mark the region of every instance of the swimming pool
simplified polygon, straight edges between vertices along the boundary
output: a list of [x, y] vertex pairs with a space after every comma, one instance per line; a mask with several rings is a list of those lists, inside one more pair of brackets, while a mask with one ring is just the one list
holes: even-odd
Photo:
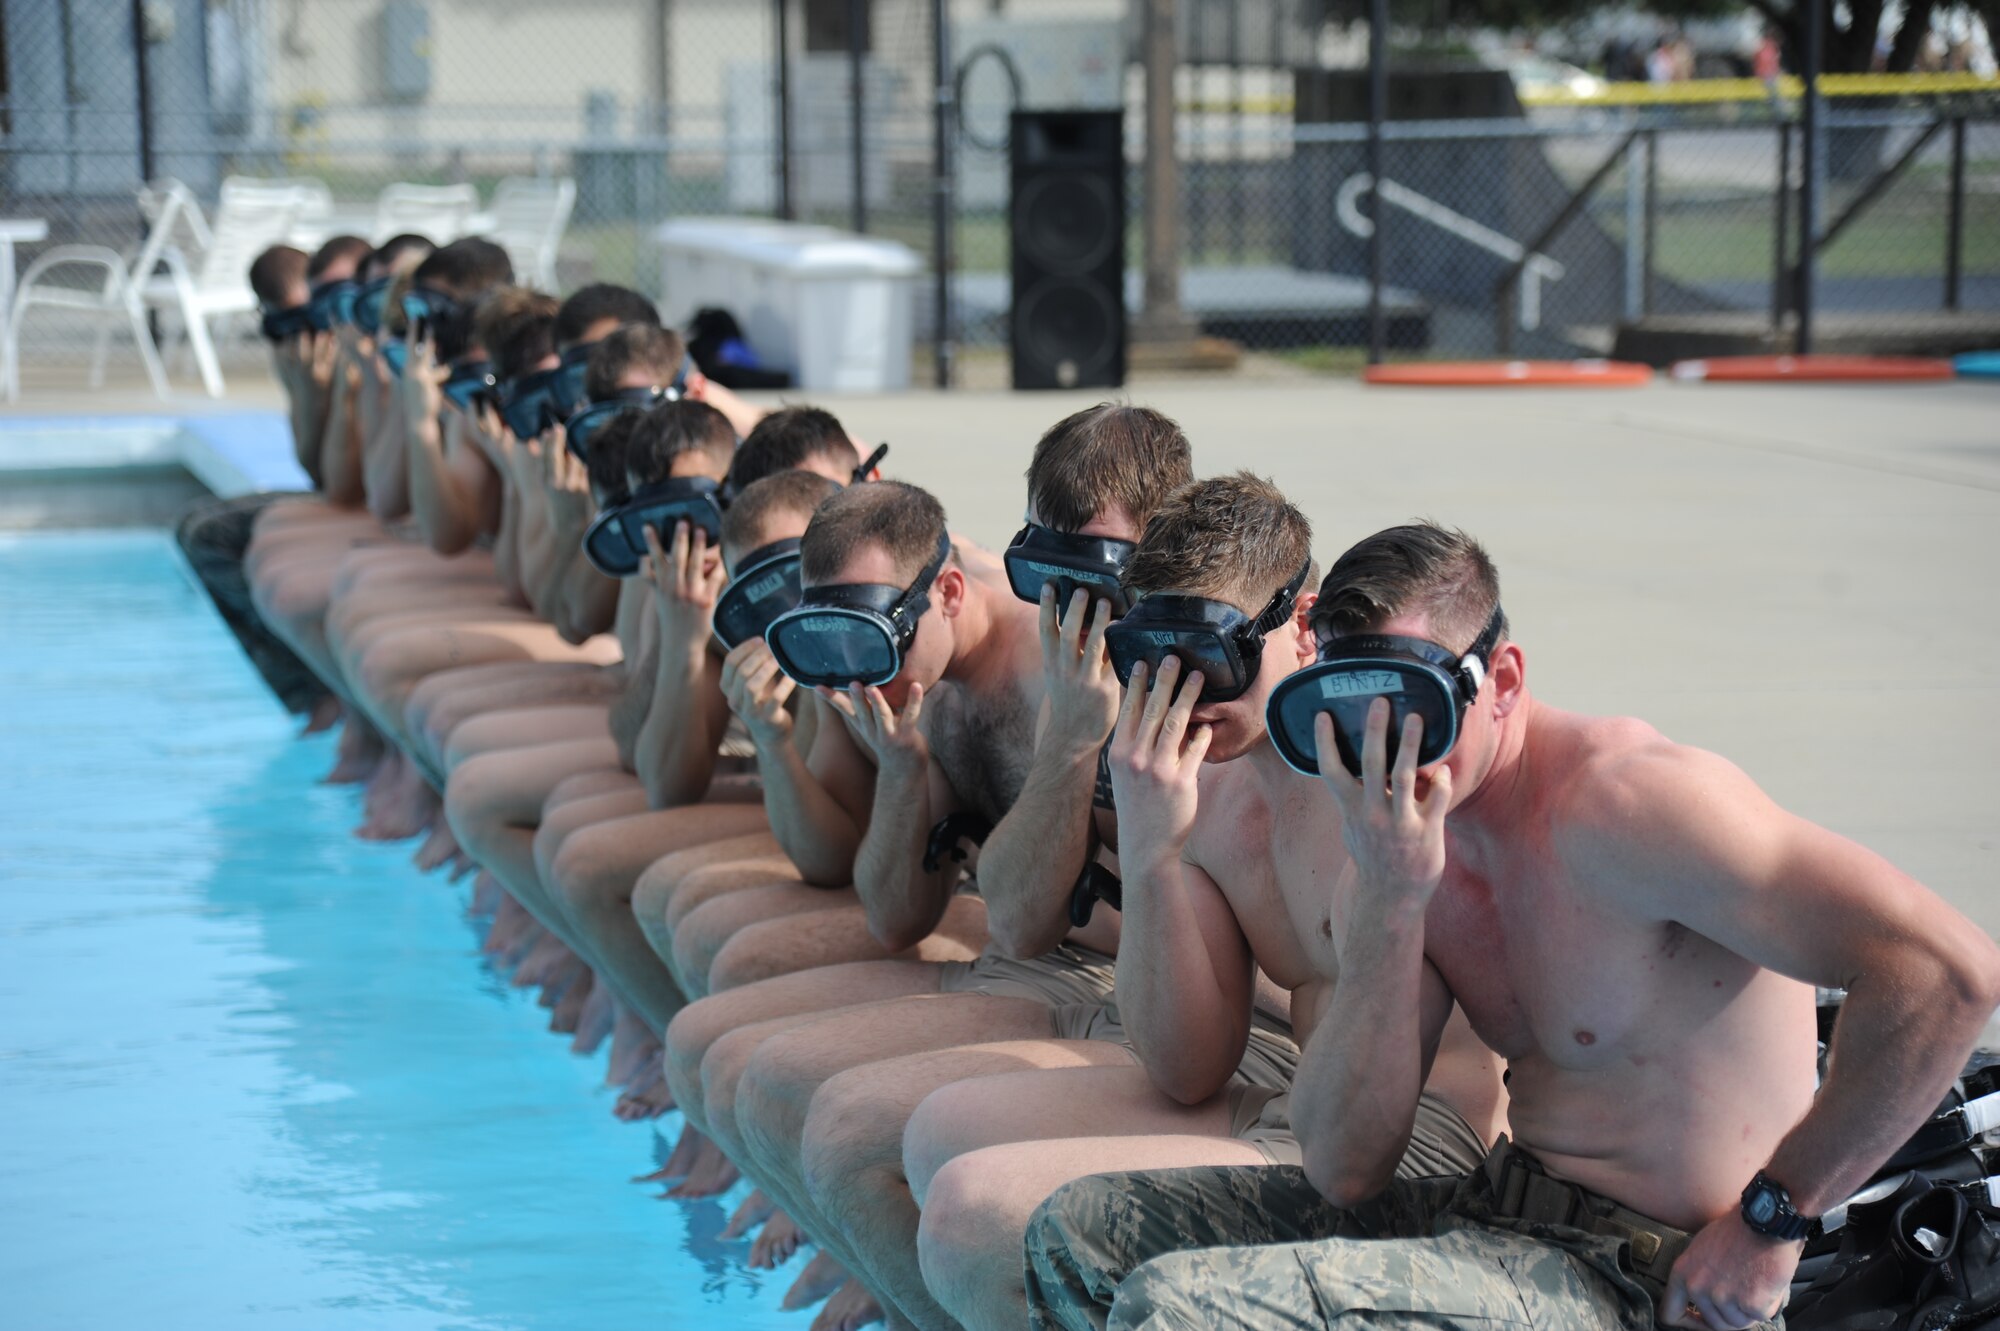
[[23, 1328], [444, 1328], [803, 1327], [777, 1305], [793, 1271], [759, 1277], [741, 1265], [748, 1245], [714, 1240], [737, 1196], [685, 1207], [624, 1181], [653, 1158], [653, 1129], [612, 1120], [600, 1058], [571, 1058], [528, 993], [511, 989], [483, 963], [464, 911], [467, 892], [409, 867], [410, 847], [356, 843], [357, 793], [315, 784], [333, 758], [328, 739], [299, 742], [161, 533], [0, 535], [0, 1325]]

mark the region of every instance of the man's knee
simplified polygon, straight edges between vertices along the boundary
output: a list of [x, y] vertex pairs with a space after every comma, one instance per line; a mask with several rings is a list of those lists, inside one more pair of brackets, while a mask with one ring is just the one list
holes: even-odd
[[700, 1079], [703, 1101], [711, 1122], [736, 1122], [742, 1107], [743, 1081], [756, 1053], [764, 1041], [764, 1033], [752, 1028], [736, 1028], [720, 1034], [709, 1043], [700, 1063]]
[[806, 1188], [825, 1211], [838, 1214], [844, 1209], [843, 1202], [872, 1205], [873, 1192], [855, 1186], [860, 1176], [873, 1170], [899, 1174], [903, 1120], [899, 1098], [885, 1092], [883, 1068], [866, 1065], [842, 1071], [825, 1080], [811, 1095], [800, 1133], [800, 1169]]
[[[720, 993], [788, 973], [795, 968], [791, 961], [792, 949], [783, 945], [788, 936], [786, 920], [761, 920], [737, 927], [711, 951], [706, 971], [709, 993]], [[694, 926], [704, 912], [698, 909], [684, 924]], [[721, 919], [722, 911], [712, 912]]]
[[975, 1157], [960, 1157], [938, 1170], [923, 1204], [917, 1239], [919, 1265], [927, 1282], [945, 1307], [963, 1307], [975, 1298], [971, 1277], [978, 1270], [995, 1262], [996, 1251], [1005, 1254], [1003, 1260], [1017, 1268], [1021, 1249], [1021, 1235], [1018, 1226], [1006, 1232], [996, 1223], [997, 1209], [991, 1203], [991, 1189], [983, 1179]]
[[683, 1109], [689, 1109], [692, 1100], [698, 1109], [702, 1092], [704, 1063], [712, 1044], [732, 1028], [726, 1009], [716, 1003], [698, 1000], [683, 1007], [671, 1020], [663, 1036], [664, 1064], [669, 1083]]
[[957, 1126], [986, 1102], [975, 1080], [948, 1083], [927, 1094], [910, 1116], [902, 1135], [903, 1168], [917, 1202], [927, 1205], [931, 1184], [948, 1162], [962, 1153]]
[[[574, 910], [595, 914], [611, 909], [626, 910], [626, 895], [631, 885], [629, 853], [625, 845], [626, 838], [614, 824], [599, 823], [556, 830], [559, 845], [548, 864], [552, 874], [551, 889]], [[537, 833], [538, 851], [542, 836], [551, 831], [546, 823]]]

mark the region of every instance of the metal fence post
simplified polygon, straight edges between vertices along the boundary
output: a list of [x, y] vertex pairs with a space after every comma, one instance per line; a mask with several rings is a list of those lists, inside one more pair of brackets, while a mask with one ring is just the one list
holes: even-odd
[[1628, 321], [1638, 320], [1644, 312], [1645, 254], [1645, 179], [1636, 160], [1628, 153], [1624, 170], [1623, 273], [1622, 315]]
[[954, 97], [949, 34], [949, 0], [933, 0], [934, 157], [933, 238], [934, 287], [933, 292], [933, 346], [935, 386], [944, 390], [953, 386], [955, 350], [952, 334], [953, 223], [954, 179], [952, 132]]
[[1386, 337], [1386, 314], [1384, 306], [1386, 208], [1381, 200], [1384, 175], [1383, 129], [1387, 114], [1387, 48], [1388, 0], [1370, 0], [1367, 161], [1371, 184], [1369, 193], [1372, 225], [1368, 240], [1369, 284], [1368, 309], [1368, 363], [1379, 364], [1384, 356]]
[[864, 28], [869, 0], [848, 0], [849, 67], [851, 104], [850, 112], [851, 230], [864, 234], [867, 229], [867, 210], [864, 150], [865, 128], [865, 106]]
[[1951, 151], [1946, 242], [1944, 291], [1944, 309], [1955, 311], [1961, 307], [1962, 258], [1965, 200], [1965, 159], [1966, 121], [1962, 115], [1951, 121]]
[[1782, 334], [1785, 317], [1788, 311], [1791, 279], [1789, 252], [1791, 179], [1791, 128], [1789, 122], [1781, 119], [1778, 125], [1778, 163], [1774, 207], [1774, 256], [1772, 306], [1772, 328], [1774, 339]]
[[1802, 178], [1800, 201], [1800, 241], [1799, 288], [1795, 296], [1798, 318], [1795, 348], [1801, 355], [1812, 352], [1817, 258], [1820, 172], [1824, 159], [1818, 85], [1818, 75], [1822, 61], [1825, 0], [1805, 0], [1807, 16], [1802, 75], [1804, 83], [1801, 120]]
[[776, 129], [777, 217], [791, 221], [795, 215], [792, 187], [791, 100], [789, 18], [790, 0], [774, 0], [776, 13], [775, 35], [777, 83]]
[[138, 152], [141, 184], [151, 184], [155, 173], [152, 115], [147, 51], [148, 43], [143, 0], [132, 0], [130, 8], [135, 67], [136, 120]]
[[1659, 136], [1657, 130], [1648, 130], [1645, 136], [1646, 146], [1645, 211], [1643, 232], [1642, 315], [1649, 315], [1655, 310], [1659, 205]]

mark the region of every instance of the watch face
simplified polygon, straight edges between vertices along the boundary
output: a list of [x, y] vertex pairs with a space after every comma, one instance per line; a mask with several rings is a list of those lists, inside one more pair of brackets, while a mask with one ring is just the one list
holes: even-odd
[[1777, 1201], [1775, 1195], [1768, 1191], [1761, 1191], [1749, 1201], [1748, 1211], [1752, 1219], [1760, 1224], [1769, 1223], [1776, 1218], [1777, 1210]]

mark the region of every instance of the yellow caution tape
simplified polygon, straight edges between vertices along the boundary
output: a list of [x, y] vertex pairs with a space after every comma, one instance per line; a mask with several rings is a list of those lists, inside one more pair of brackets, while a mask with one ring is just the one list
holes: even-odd
[[[1752, 78], [1695, 80], [1661, 84], [1632, 82], [1608, 83], [1595, 92], [1581, 93], [1559, 88], [1523, 90], [1519, 99], [1527, 106], [1554, 106], [1697, 104], [1756, 102], [1768, 100], [1774, 95], [1791, 100], [1804, 96], [1803, 80], [1788, 74], [1775, 81], [1775, 87]], [[1892, 96], [2000, 93], [2000, 78], [1967, 73], [1877, 74], [1876, 73], [1823, 74], [1818, 81], [1822, 96]]]

